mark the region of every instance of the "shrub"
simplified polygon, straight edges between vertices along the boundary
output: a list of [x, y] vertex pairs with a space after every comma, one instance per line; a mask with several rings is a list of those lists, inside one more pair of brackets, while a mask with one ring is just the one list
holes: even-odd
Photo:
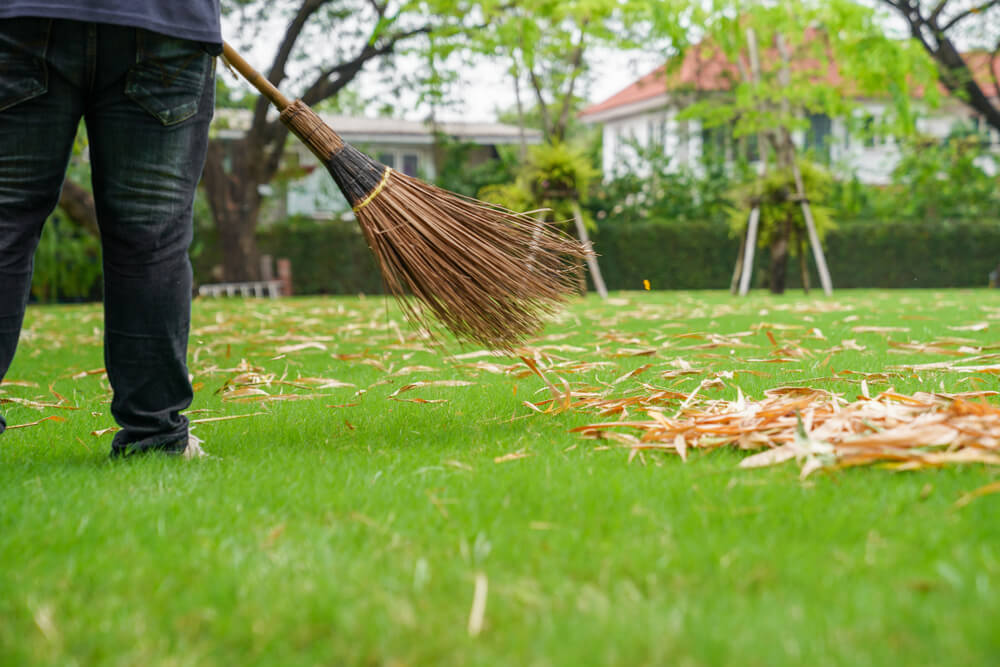
[[32, 296], [40, 302], [74, 301], [99, 299], [101, 290], [101, 257], [99, 240], [87, 231], [62, 219], [59, 214], [53, 214], [46, 222], [35, 256], [31, 292]]

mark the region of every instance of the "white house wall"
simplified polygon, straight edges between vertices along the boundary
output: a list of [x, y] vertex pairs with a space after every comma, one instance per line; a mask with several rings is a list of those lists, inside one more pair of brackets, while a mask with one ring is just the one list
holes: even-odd
[[[605, 120], [602, 133], [603, 149], [603, 176], [606, 181], [630, 171], [641, 176], [649, 175], [649, 165], [640, 159], [632, 145], [650, 146], [657, 131], [650, 132], [651, 128], [665, 127], [664, 137], [656, 142], [666, 154], [672, 156], [669, 171], [686, 168], [701, 172], [702, 142], [700, 121], [677, 121], [677, 108], [661, 106], [657, 109], [644, 109], [630, 115], [616, 115]], [[834, 118], [831, 123], [831, 133], [828, 141], [832, 168], [845, 176], [856, 175], [861, 182], [878, 185], [889, 184], [892, 172], [901, 158], [899, 147], [892, 138], [879, 138], [870, 147], [862, 136], [850, 135], [845, 119]], [[917, 127], [921, 133], [940, 139], [947, 137], [957, 123], [969, 117], [960, 109], [940, 109], [918, 118]], [[878, 118], [886, 112], [885, 105], [877, 102], [862, 103], [856, 113], [859, 118], [868, 115]], [[991, 175], [997, 173], [997, 160], [986, 157], [977, 162]], [[793, 141], [799, 146], [805, 145], [806, 131], [796, 129], [793, 133]], [[1000, 133], [991, 131], [993, 145], [1000, 154]]]
[[[300, 166], [313, 169], [305, 176], [289, 184], [288, 188], [286, 210], [288, 215], [300, 215], [312, 217], [332, 217], [347, 212], [350, 208], [327, 171], [307, 149], [297, 145], [292, 149], [297, 153]], [[403, 155], [416, 155], [418, 163], [418, 177], [431, 180], [436, 176], [433, 157], [433, 148], [428, 146], [417, 146], [399, 143], [368, 144], [357, 147], [376, 159], [386, 154], [392, 154], [395, 168], [402, 169]]]
[[641, 159], [635, 148], [635, 144], [650, 149], [654, 143], [667, 155], [672, 157], [667, 171], [675, 171], [685, 168], [700, 168], [696, 159], [701, 153], [700, 123], [696, 121], [684, 121], [677, 118], [678, 112], [674, 107], [640, 113], [634, 116], [608, 120], [603, 126], [602, 136], [603, 146], [603, 176], [607, 180], [631, 171], [642, 176], [649, 175], [649, 165]]

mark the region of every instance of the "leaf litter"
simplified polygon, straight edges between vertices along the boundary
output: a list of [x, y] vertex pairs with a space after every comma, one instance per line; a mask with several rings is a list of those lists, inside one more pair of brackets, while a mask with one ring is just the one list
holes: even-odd
[[[623, 298], [595, 307], [580, 307], [556, 316], [553, 329], [512, 355], [490, 349], [453, 351], [429, 344], [421, 333], [400, 326], [376, 300], [287, 302], [232, 307], [201, 303], [196, 312], [191, 369], [196, 388], [233, 409], [236, 405], [321, 400], [328, 408], [349, 408], [374, 399], [423, 405], [457, 400], [442, 397], [441, 390], [473, 386], [487, 374], [511, 380], [538, 377], [544, 397], [516, 402], [525, 417], [571, 413], [594, 416], [592, 423], [571, 430], [601, 443], [594, 449], [625, 448], [631, 460], [646, 461], [642, 455], [661, 451], [688, 460], [693, 452], [727, 447], [747, 452], [744, 469], [797, 461], [804, 476], [819, 470], [876, 464], [900, 470], [966, 463], [1000, 464], [999, 402], [1000, 344], [986, 338], [997, 330], [990, 322], [1000, 318], [1000, 306], [980, 305], [965, 322], [956, 317], [955, 303], [942, 298], [898, 304], [897, 319], [947, 320], [952, 336], [926, 336], [923, 327], [890, 326], [880, 311], [886, 305], [848, 297], [834, 301], [770, 302], [765, 307], [737, 301], [706, 303], [693, 294], [676, 293], [656, 304]], [[40, 410], [76, 408], [52, 388], [47, 396], [11, 396], [11, 392], [38, 388], [34, 382], [4, 382], [2, 398], [12, 406]], [[205, 418], [209, 424], [269, 414], [261, 411]], [[106, 374], [102, 367], [60, 377], [75, 381]], [[898, 364], [871, 363], [886, 353], [901, 355]], [[61, 344], [94, 344], [94, 333]], [[735, 331], [734, 315], [757, 323]], [[501, 463], [531, 454], [516, 452], [495, 458]], [[36, 341], [55, 340], [37, 327]], [[81, 390], [74, 390], [74, 403], [85, 407]], [[235, 350], [245, 358], [235, 365], [229, 359]], [[69, 416], [16, 425], [25, 428]], [[107, 401], [106, 379], [100, 394], [96, 399]], [[909, 384], [910, 394], [893, 390]]]

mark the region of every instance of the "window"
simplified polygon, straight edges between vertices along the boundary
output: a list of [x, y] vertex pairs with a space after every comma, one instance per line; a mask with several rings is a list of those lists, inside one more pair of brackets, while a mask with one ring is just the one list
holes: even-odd
[[755, 162], [761, 159], [757, 133], [752, 133], [744, 136], [746, 151], [745, 157], [748, 162]]
[[402, 170], [404, 174], [416, 177], [418, 170], [418, 156], [414, 154], [404, 154], [402, 157]]
[[395, 168], [395, 155], [392, 153], [386, 152], [382, 152], [377, 155], [377, 160], [383, 164], [391, 168]]
[[709, 127], [703, 127], [702, 132], [702, 157], [709, 160], [726, 159], [729, 154], [734, 142], [733, 133], [733, 125], [731, 124], [718, 125]]
[[647, 125], [648, 137], [648, 144], [650, 148], [654, 148], [663, 149], [665, 145], [667, 124], [664, 116], [649, 120]]
[[829, 144], [832, 131], [832, 120], [827, 114], [809, 114], [808, 118], [809, 122], [809, 128], [806, 138], [806, 149], [814, 151], [818, 157], [829, 159], [830, 155]]
[[870, 115], [865, 116], [862, 122], [862, 129], [863, 145], [868, 148], [876, 146], [879, 142], [875, 130], [875, 117], [869, 114]]

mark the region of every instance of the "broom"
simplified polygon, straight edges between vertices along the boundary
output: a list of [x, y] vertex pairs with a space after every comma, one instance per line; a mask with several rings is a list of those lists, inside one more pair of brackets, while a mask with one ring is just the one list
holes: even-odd
[[[588, 252], [580, 243], [530, 216], [452, 193], [387, 167], [348, 144], [300, 100], [290, 101], [227, 44], [223, 45], [223, 57], [280, 111], [280, 120], [301, 139], [325, 166], [351, 206], [382, 273], [386, 287], [396, 297], [408, 319], [432, 333], [435, 321], [459, 338], [507, 351], [543, 326], [545, 317], [556, 311], [567, 295], [576, 290], [579, 261]], [[413, 295], [419, 303], [405, 297]]]

